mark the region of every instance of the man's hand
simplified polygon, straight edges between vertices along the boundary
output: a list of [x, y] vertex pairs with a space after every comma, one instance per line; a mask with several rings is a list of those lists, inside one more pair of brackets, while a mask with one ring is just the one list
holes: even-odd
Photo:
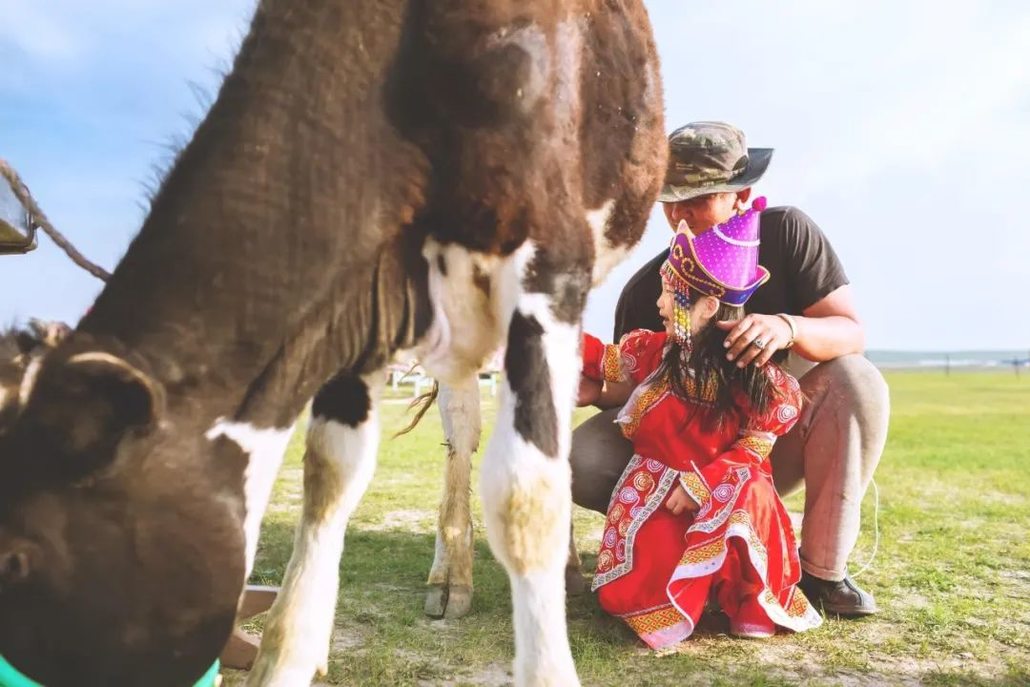
[[775, 315], [750, 314], [738, 320], [717, 321], [715, 325], [724, 331], [728, 331], [724, 344], [727, 349], [727, 359], [731, 361], [736, 360], [738, 367], [742, 368], [749, 364], [753, 363], [759, 367], [767, 363], [775, 352], [786, 347], [791, 340], [791, 329], [785, 320]]
[[677, 483], [673, 488], [665, 503], [665, 507], [674, 515], [679, 515], [685, 513], [692, 513], [698, 510], [700, 506], [690, 497], [682, 486]]
[[600, 399], [603, 387], [603, 383], [598, 380], [591, 379], [581, 374], [577, 399], [577, 406], [584, 406], [595, 405]]

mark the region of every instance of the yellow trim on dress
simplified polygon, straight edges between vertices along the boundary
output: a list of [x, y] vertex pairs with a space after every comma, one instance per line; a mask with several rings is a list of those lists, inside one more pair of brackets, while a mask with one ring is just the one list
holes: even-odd
[[682, 622], [685, 618], [676, 608], [671, 605], [670, 606], [632, 616], [622, 616], [623, 620], [639, 635], [646, 635], [672, 627]]

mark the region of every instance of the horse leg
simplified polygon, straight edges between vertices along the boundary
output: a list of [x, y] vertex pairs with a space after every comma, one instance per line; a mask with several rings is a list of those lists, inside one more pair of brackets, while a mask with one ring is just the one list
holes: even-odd
[[365, 377], [339, 375], [323, 386], [314, 399], [304, 459], [304, 498], [302, 515], [296, 530], [293, 550], [280, 593], [269, 614], [263, 635], [260, 651], [246, 685], [265, 687], [293, 687], [310, 684], [315, 672], [326, 673], [339, 584], [339, 564], [343, 549], [346, 525], [372, 478], [380, 433], [376, 405], [385, 377], [378, 373]]
[[448, 451], [444, 487], [438, 522], [434, 560], [428, 581], [429, 588], [425, 603], [425, 613], [432, 617], [456, 618], [466, 615], [470, 609], [472, 596], [472, 527], [470, 509], [470, 476], [472, 455], [478, 448], [481, 432], [480, 396], [477, 376], [473, 376], [454, 384], [441, 383], [438, 402]]

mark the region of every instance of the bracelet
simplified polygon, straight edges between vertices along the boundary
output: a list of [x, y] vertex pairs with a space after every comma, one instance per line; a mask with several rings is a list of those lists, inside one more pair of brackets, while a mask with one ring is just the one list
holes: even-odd
[[798, 331], [796, 322], [792, 316], [784, 313], [780, 313], [776, 315], [785, 321], [788, 325], [791, 331], [791, 336], [789, 342], [784, 347], [784, 349], [790, 349], [794, 344]]

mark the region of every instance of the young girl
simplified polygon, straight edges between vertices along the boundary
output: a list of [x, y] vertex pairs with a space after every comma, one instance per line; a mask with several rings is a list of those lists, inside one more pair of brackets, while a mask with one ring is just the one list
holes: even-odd
[[799, 632], [819, 626], [821, 618], [796, 586], [801, 572], [791, 521], [774, 488], [768, 459], [776, 437], [788, 431], [797, 419], [802, 399], [797, 381], [772, 364], [740, 368], [726, 359], [723, 334], [712, 323], [742, 317], [742, 304], [770, 275], [758, 263], [758, 217], [765, 204], [760, 197], [749, 210], [696, 237], [682, 224], [662, 270], [664, 289], [657, 303], [667, 331], [660, 333], [638, 330], [627, 334], [616, 347], [584, 334], [584, 377], [602, 383], [598, 404], [610, 406], [626, 402], [617, 419], [636, 452], [622, 475], [610, 501], [594, 582], [603, 609], [621, 618], [653, 649], [667, 647], [690, 637], [712, 592], [730, 620], [731, 635], [755, 638], [773, 636], [777, 625]]

